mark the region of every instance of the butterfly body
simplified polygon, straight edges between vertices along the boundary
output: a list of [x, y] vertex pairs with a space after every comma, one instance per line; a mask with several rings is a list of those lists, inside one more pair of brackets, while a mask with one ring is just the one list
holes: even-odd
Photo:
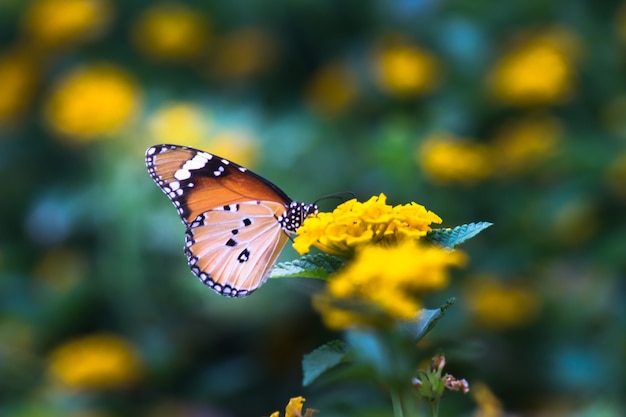
[[173, 203], [186, 227], [185, 250], [190, 268], [200, 280], [219, 294], [232, 297], [245, 297], [263, 284], [282, 249], [288, 240], [288, 235], [295, 232], [307, 216], [317, 212], [316, 205], [292, 201], [282, 190], [264, 178], [224, 158], [192, 148], [174, 145], [156, 145], [146, 150], [146, 165], [152, 178]]

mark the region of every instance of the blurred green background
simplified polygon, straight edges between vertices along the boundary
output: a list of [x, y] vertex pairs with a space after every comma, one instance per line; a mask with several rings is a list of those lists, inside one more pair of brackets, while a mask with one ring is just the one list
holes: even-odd
[[[473, 259], [445, 291], [428, 301], [429, 308], [454, 295], [458, 302], [428, 339], [427, 349], [445, 351], [450, 373], [469, 380], [473, 395], [449, 393], [442, 410], [454, 416], [622, 416], [626, 411], [626, 282], [626, 3], [615, 1], [443, 1], [427, 0], [168, 2], [105, 0], [0, 0], [0, 416], [261, 416], [283, 408], [290, 397], [302, 395], [325, 416], [388, 415], [390, 407], [383, 391], [366, 381], [326, 378], [303, 390], [299, 362], [303, 355], [333, 337], [310, 307], [310, 298], [324, 283], [304, 279], [272, 280], [247, 300], [226, 299], [205, 288], [189, 271], [182, 251], [184, 229], [172, 205], [148, 177], [143, 158], [146, 147], [158, 143], [187, 144], [227, 157], [269, 178], [296, 200], [311, 201], [335, 191], [353, 191], [362, 201], [383, 191], [392, 205], [416, 201], [444, 218], [444, 227], [482, 220], [496, 224], [463, 247]], [[296, 252], [287, 247], [281, 259], [294, 259]], [[322, 203], [324, 210], [332, 209], [333, 200]]]

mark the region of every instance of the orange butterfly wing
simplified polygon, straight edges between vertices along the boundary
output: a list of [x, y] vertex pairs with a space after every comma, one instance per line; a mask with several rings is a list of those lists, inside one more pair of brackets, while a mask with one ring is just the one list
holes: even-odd
[[316, 206], [292, 202], [287, 195], [269, 181], [234, 163], [214, 155], [191, 148], [172, 145], [158, 145], [148, 149], [146, 153], [146, 165], [151, 176], [176, 207], [183, 222], [187, 228], [185, 250], [191, 270], [200, 280], [219, 294], [236, 297], [245, 297], [264, 283], [270, 270], [288, 239], [287, 233], [293, 233], [305, 216], [316, 210]]
[[273, 184], [249, 170], [223, 158], [192, 148], [174, 145], [157, 145], [148, 149], [146, 153], [146, 164], [152, 178], [172, 201], [177, 208], [184, 224], [188, 225], [199, 215], [208, 209], [248, 201], [272, 201], [281, 203], [286, 206], [291, 202], [290, 198]]

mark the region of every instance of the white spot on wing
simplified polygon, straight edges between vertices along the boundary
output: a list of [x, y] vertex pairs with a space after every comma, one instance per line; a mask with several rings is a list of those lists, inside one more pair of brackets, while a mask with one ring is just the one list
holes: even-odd
[[217, 177], [221, 175], [224, 171], [225, 170], [224, 166], [219, 166], [218, 169], [213, 172], [213, 175]]
[[204, 167], [208, 161], [207, 157], [201, 154], [196, 154], [192, 159], [188, 161], [184, 164], [184, 168], [191, 170], [199, 169]]
[[191, 177], [191, 173], [186, 169], [183, 168], [179, 169], [174, 173], [174, 177], [179, 181], [182, 181], [190, 178]]
[[180, 181], [188, 179], [191, 177], [191, 170], [195, 170], [203, 168], [211, 157], [211, 155], [204, 153], [198, 153], [191, 159], [184, 163], [182, 167], [174, 173], [174, 177]]

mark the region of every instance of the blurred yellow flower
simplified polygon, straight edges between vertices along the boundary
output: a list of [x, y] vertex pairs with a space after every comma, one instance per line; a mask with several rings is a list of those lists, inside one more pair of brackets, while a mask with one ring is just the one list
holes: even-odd
[[422, 307], [419, 297], [426, 292], [443, 289], [448, 283], [448, 267], [461, 266], [467, 261], [463, 252], [445, 250], [436, 246], [420, 244], [412, 240], [405, 240], [397, 245], [389, 246], [368, 245], [358, 250], [353, 261], [346, 266], [330, 279], [325, 292], [314, 296], [313, 305], [321, 314], [326, 325], [333, 329], [343, 329], [349, 327], [372, 326], [392, 320], [414, 320]]
[[23, 29], [31, 39], [41, 46], [54, 47], [81, 42], [87, 39], [91, 39], [99, 36], [107, 29], [112, 19], [113, 12], [111, 2], [107, 0], [34, 0], [25, 11], [22, 22]]
[[138, 49], [143, 53], [151, 57], [162, 60], [182, 60], [195, 59], [202, 56], [206, 53], [210, 37], [210, 32], [207, 18], [198, 11], [178, 3], [161, 3], [150, 6], [137, 19], [132, 29], [132, 37]]
[[316, 72], [311, 79], [307, 88], [307, 100], [311, 108], [322, 115], [333, 116], [341, 113], [351, 106], [358, 94], [358, 87], [356, 81], [356, 75], [347, 65], [337, 62], [333, 62], [323, 67]]
[[19, 318], [16, 315], [4, 314], [0, 316], [0, 338], [3, 342], [0, 346], [0, 357], [5, 358], [12, 358], [12, 360], [3, 363], [3, 373], [8, 370], [4, 365], [8, 365], [12, 368], [19, 367], [14, 371], [22, 373], [24, 369], [19, 369], [23, 358], [27, 358], [31, 355], [35, 356], [37, 334], [37, 330], [32, 322], [24, 318]]
[[517, 105], [541, 105], [558, 103], [568, 100], [574, 88], [574, 66], [577, 56], [577, 40], [573, 34], [564, 30], [555, 29], [528, 37], [512, 47], [494, 66], [488, 76], [488, 84], [495, 98], [506, 104]]
[[480, 325], [492, 329], [503, 329], [527, 325], [536, 319], [540, 308], [539, 298], [530, 290], [521, 284], [505, 284], [492, 277], [484, 277], [473, 281], [467, 291], [467, 299], [469, 311]]
[[624, 139], [626, 138], [626, 94], [621, 94], [612, 98], [605, 103], [602, 110], [601, 119], [602, 123], [601, 128], [611, 133]]
[[141, 376], [141, 366], [139, 357], [133, 346], [118, 336], [110, 334], [100, 333], [71, 340], [53, 350], [48, 357], [50, 374], [68, 387], [76, 389], [100, 389], [125, 386], [134, 382]]
[[493, 170], [491, 149], [484, 145], [461, 140], [448, 134], [434, 134], [427, 138], [421, 145], [417, 153], [417, 160], [422, 169], [435, 181], [441, 183], [463, 183], [469, 185], [476, 183], [490, 176]]
[[258, 147], [253, 135], [244, 130], [231, 130], [227, 129], [217, 130], [213, 123], [211, 113], [192, 103], [186, 102], [176, 102], [165, 105], [156, 111], [148, 122], [148, 126], [151, 142], [178, 144], [198, 148], [206, 149], [210, 152], [233, 161], [245, 167], [252, 167], [258, 158]]
[[38, 60], [28, 51], [16, 48], [0, 55], [0, 127], [14, 123], [24, 112], [28, 107], [32, 99], [39, 80], [39, 67]]
[[153, 142], [178, 144], [183, 144], [187, 146], [200, 147], [206, 140], [209, 135], [212, 124], [210, 114], [192, 103], [184, 102], [176, 102], [167, 104], [158, 109], [150, 119], [148, 123], [148, 127], [151, 138]]
[[573, 197], [561, 202], [557, 209], [550, 215], [544, 215], [548, 226], [546, 230], [552, 238], [557, 240], [562, 244], [573, 246], [579, 245], [592, 239], [598, 232], [601, 217], [600, 213], [601, 209], [597, 206], [597, 202], [584, 196]]
[[86, 276], [87, 272], [87, 266], [86, 261], [83, 256], [77, 252], [66, 248], [61, 247], [54, 248], [44, 254], [35, 265], [33, 276], [53, 288], [60, 290], [67, 290]]
[[610, 190], [618, 197], [624, 201], [626, 201], [626, 153], [622, 153], [615, 158], [610, 164], [605, 174], [605, 180]]
[[253, 77], [266, 70], [274, 63], [278, 54], [277, 42], [273, 34], [265, 29], [253, 27], [245, 27], [228, 34], [220, 36], [215, 39], [210, 64], [212, 75], [220, 79], [239, 80]]
[[[285, 410], [285, 417], [311, 417], [318, 411], [313, 409], [307, 408], [304, 414], [302, 412], [303, 405], [306, 399], [302, 397], [295, 397], [291, 398]], [[279, 410], [270, 415], [270, 417], [280, 417]]]
[[386, 196], [382, 193], [378, 196], [373, 196], [367, 201], [362, 203], [354, 199], [341, 204], [331, 213], [322, 212], [307, 218], [298, 230], [298, 235], [294, 240], [294, 248], [301, 254], [307, 253], [312, 245], [327, 253], [336, 255], [347, 256], [351, 255], [357, 247], [367, 244], [392, 244], [404, 239], [417, 239], [426, 235], [431, 230], [430, 223], [441, 223], [441, 218], [434, 213], [413, 202], [409, 204], [392, 206], [386, 204]]
[[616, 15], [615, 24], [620, 40], [626, 45], [626, 3], [623, 3], [619, 9]]
[[438, 62], [433, 54], [419, 47], [403, 42], [394, 42], [378, 47], [374, 54], [373, 61], [376, 83], [383, 92], [396, 96], [411, 96], [429, 92], [437, 86], [439, 66]]
[[258, 153], [258, 146], [253, 136], [245, 131], [241, 130], [225, 130], [211, 136], [208, 142], [208, 149], [215, 154], [228, 159], [240, 165], [247, 167], [253, 167], [257, 161]]
[[561, 125], [558, 119], [548, 116], [535, 116], [511, 121], [502, 126], [494, 138], [492, 145], [493, 164], [497, 167], [497, 172], [506, 175], [516, 173], [532, 167], [537, 161], [545, 158], [556, 150], [562, 133]]
[[128, 123], [138, 110], [140, 103], [139, 90], [133, 79], [124, 70], [108, 64], [97, 64], [77, 69], [63, 77], [57, 84], [45, 104], [45, 114], [48, 124], [55, 132], [72, 140], [79, 141], [89, 140], [101, 135], [114, 133]]
[[475, 417], [504, 417], [505, 415], [501, 402], [484, 383], [478, 382], [474, 382], [472, 385], [472, 389], [471, 394], [477, 404], [477, 408], [473, 415]]

